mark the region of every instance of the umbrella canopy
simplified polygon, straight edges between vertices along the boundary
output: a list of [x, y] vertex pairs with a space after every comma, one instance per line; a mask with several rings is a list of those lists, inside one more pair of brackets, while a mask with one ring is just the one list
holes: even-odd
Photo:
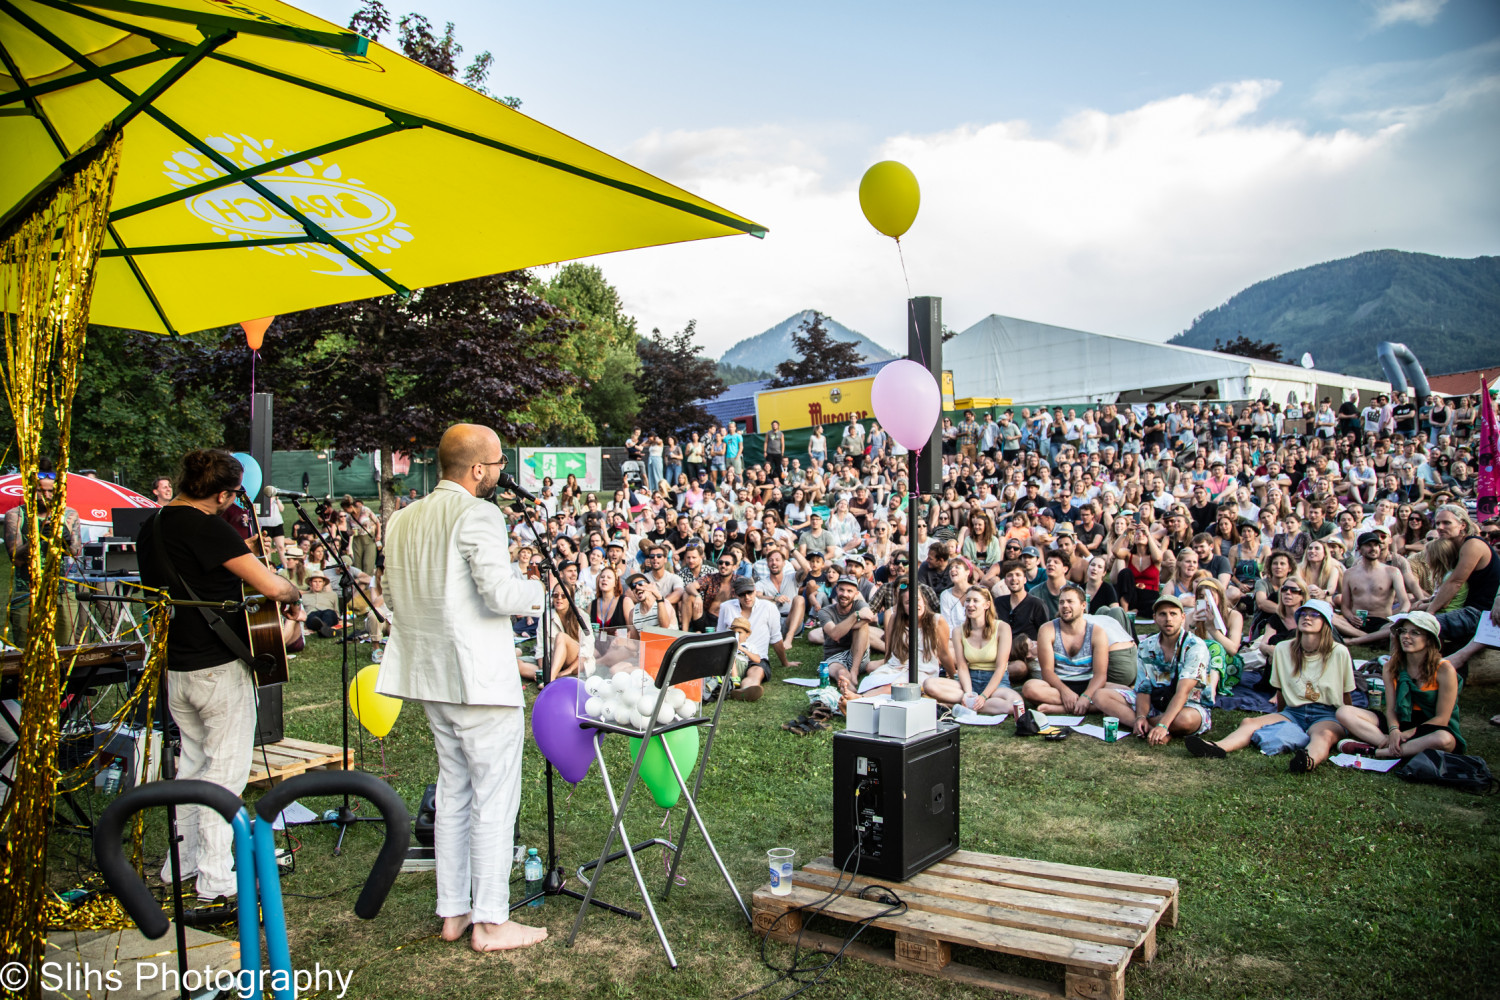
[[[159, 505], [152, 499], [114, 483], [74, 474], [67, 477], [67, 505], [78, 512], [80, 521], [84, 528], [86, 540], [102, 533], [107, 533], [112, 524], [113, 508], [154, 508]], [[18, 474], [0, 475], [0, 516], [24, 502], [22, 476]]]
[[109, 135], [124, 130], [123, 152], [90, 317], [92, 323], [161, 332], [183, 332], [611, 251], [733, 234], [765, 235], [764, 228], [541, 124], [476, 91], [348, 31], [274, 0], [88, 0], [0, 0], [0, 232]]

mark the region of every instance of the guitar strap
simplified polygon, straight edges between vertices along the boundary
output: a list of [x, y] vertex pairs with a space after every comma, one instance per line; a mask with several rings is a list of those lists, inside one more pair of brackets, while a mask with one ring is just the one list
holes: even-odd
[[[195, 609], [201, 613], [210, 628], [231, 653], [253, 668], [256, 658], [245, 644], [218, 612], [211, 608], [199, 606]], [[168, 576], [170, 584], [175, 585], [188, 595], [188, 599], [195, 601], [201, 600], [193, 589], [184, 581], [167, 555], [161, 529], [161, 510], [152, 516], [152, 536], [156, 557]]]

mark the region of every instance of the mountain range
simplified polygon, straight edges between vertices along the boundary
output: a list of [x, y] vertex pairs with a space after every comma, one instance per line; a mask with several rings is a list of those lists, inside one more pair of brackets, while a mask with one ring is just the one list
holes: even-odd
[[[738, 342], [727, 350], [719, 360], [720, 364], [767, 374], [772, 373], [780, 362], [796, 356], [793, 349], [792, 338], [813, 316], [813, 310], [802, 310], [767, 330]], [[862, 356], [869, 362], [894, 359], [895, 355], [867, 337], [839, 323], [825, 314], [823, 325], [832, 339], [860, 343]]]
[[1305, 351], [1312, 354], [1317, 368], [1379, 379], [1384, 379], [1375, 351], [1379, 341], [1406, 343], [1429, 374], [1469, 370], [1494, 364], [1500, 357], [1500, 256], [1459, 259], [1391, 250], [1377, 250], [1304, 268], [1255, 283], [1197, 318], [1169, 342], [1208, 350], [1241, 336], [1280, 346], [1283, 358], [1294, 363]]

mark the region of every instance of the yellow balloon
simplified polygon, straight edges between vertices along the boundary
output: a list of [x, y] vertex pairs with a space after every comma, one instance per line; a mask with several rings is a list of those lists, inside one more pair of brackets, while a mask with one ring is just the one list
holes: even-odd
[[859, 191], [860, 204], [866, 218], [875, 229], [885, 235], [898, 239], [905, 234], [915, 220], [920, 204], [920, 192], [916, 177], [908, 167], [896, 161], [881, 161], [870, 167], [861, 180]]
[[371, 665], [360, 670], [350, 684], [348, 692], [349, 708], [356, 719], [377, 739], [384, 738], [390, 731], [398, 718], [403, 702], [397, 698], [378, 693], [375, 688], [380, 667]]

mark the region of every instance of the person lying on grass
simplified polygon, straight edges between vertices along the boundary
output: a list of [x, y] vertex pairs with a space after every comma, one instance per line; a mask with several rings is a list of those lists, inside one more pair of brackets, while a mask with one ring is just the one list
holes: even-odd
[[1337, 719], [1352, 737], [1338, 743], [1338, 751], [1382, 758], [1410, 757], [1429, 749], [1462, 753], [1467, 745], [1460, 732], [1457, 698], [1463, 681], [1451, 663], [1441, 657], [1438, 618], [1427, 612], [1420, 611], [1396, 615], [1392, 620], [1393, 651], [1382, 671], [1387, 695], [1384, 715], [1351, 706], [1338, 709]]
[[[1100, 691], [1108, 685], [1109, 641], [1105, 628], [1085, 616], [1087, 601], [1084, 589], [1075, 583], [1064, 583], [1058, 598], [1058, 616], [1039, 629], [1037, 647], [1042, 677], [1025, 681], [1021, 695], [1044, 713], [1079, 715], [1099, 710], [1094, 701]], [[1115, 684], [1119, 691], [1129, 690], [1125, 685]]]
[[1186, 629], [1182, 601], [1174, 595], [1159, 596], [1153, 606], [1153, 616], [1159, 632], [1140, 641], [1138, 654], [1139, 666], [1135, 690], [1122, 690], [1107, 686], [1098, 690], [1095, 699], [1098, 709], [1106, 715], [1118, 717], [1122, 727], [1129, 727], [1137, 737], [1147, 737], [1151, 746], [1165, 745], [1173, 735], [1201, 734], [1211, 728], [1211, 710], [1203, 700], [1210, 662], [1208, 649], [1203, 640]]
[[1269, 680], [1277, 692], [1278, 711], [1244, 719], [1232, 734], [1216, 742], [1197, 735], [1189, 735], [1184, 742], [1193, 756], [1222, 759], [1226, 754], [1250, 745], [1254, 732], [1279, 722], [1291, 722], [1306, 734], [1307, 744], [1296, 748], [1288, 770], [1293, 773], [1307, 773], [1328, 757], [1336, 741], [1347, 734], [1335, 717], [1349, 702], [1355, 686], [1352, 661], [1347, 647], [1334, 641], [1333, 609], [1325, 601], [1311, 600], [1296, 611], [1297, 635], [1274, 647]]

